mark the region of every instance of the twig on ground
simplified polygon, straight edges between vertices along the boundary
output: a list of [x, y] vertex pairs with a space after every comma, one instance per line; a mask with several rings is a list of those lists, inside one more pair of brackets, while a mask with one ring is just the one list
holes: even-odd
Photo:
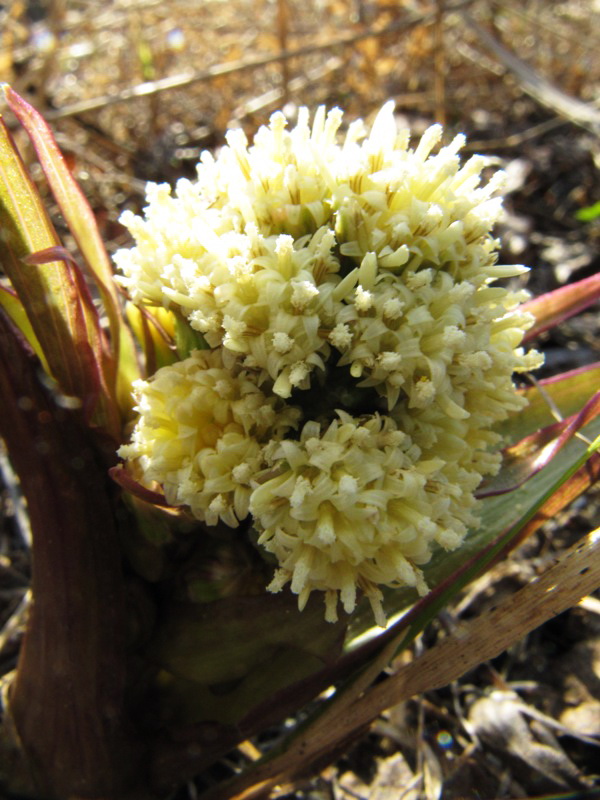
[[[379, 30], [370, 30], [347, 34], [320, 44], [312, 45], [267, 56], [253, 59], [239, 60], [228, 63], [214, 65], [205, 70], [186, 72], [153, 81], [146, 81], [125, 89], [113, 95], [106, 95], [78, 102], [53, 111], [48, 109], [44, 117], [50, 122], [63, 118], [106, 107], [113, 104], [151, 95], [172, 89], [185, 87], [195, 83], [206, 82], [218, 77], [255, 69], [286, 60], [350, 45], [368, 38], [385, 36], [392, 33], [405, 32], [419, 25], [427, 25], [434, 21], [437, 12], [433, 11], [428, 13], [397, 21]], [[471, 4], [474, 0], [460, 0], [446, 7], [446, 12], [458, 11]]]
[[[283, 102], [285, 97], [285, 89], [273, 89], [247, 101], [237, 107], [234, 111], [232, 119], [227, 123], [230, 128], [246, 116]], [[288, 82], [288, 91], [297, 94], [312, 84], [324, 78], [343, 67], [344, 61], [338, 57], [330, 57], [324, 65], [309, 72], [304, 76], [298, 76]]]
[[539, 75], [528, 65], [507, 49], [491, 34], [477, 22], [467, 11], [463, 9], [461, 13], [465, 22], [476, 34], [489, 51], [493, 52], [496, 57], [518, 80], [522, 90], [538, 102], [574, 123], [590, 130], [600, 136], [600, 111], [589, 104], [567, 94]]
[[13, 506], [16, 525], [21, 541], [30, 550], [32, 540], [30, 523], [24, 500], [21, 492], [18, 479], [8, 458], [4, 446], [0, 447], [0, 479], [2, 483], [6, 488]]

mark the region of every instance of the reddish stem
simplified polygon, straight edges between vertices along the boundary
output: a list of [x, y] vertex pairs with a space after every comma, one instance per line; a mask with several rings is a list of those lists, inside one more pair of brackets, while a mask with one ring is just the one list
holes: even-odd
[[125, 672], [125, 614], [123, 596], [123, 580], [111, 494], [111, 486], [89, 430], [84, 427], [79, 414], [59, 407], [54, 396], [39, 382], [40, 365], [9, 320], [2, 314], [0, 318], [0, 427], [28, 504], [33, 536], [32, 607], [15, 678], [11, 688], [9, 709], [38, 792], [45, 798], [124, 797], [133, 752], [125, 740], [124, 692]]

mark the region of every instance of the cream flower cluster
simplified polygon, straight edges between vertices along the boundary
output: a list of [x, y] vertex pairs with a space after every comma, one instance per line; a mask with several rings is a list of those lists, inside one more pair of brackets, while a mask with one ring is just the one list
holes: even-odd
[[342, 143], [337, 141], [342, 112], [319, 109], [311, 126], [306, 108], [291, 131], [282, 113], [273, 114], [269, 127], [260, 128], [250, 148], [241, 131], [232, 131], [216, 159], [204, 153], [195, 183], [179, 180], [174, 196], [167, 185], [150, 185], [144, 218], [126, 212], [121, 219], [135, 237], [135, 247], [116, 253], [122, 283], [136, 303], [169, 307], [201, 334], [210, 347], [136, 385], [139, 418], [131, 443], [119, 450], [147, 483], [160, 483], [170, 503], [188, 506], [199, 519], [235, 526], [249, 515], [262, 545], [280, 564], [269, 589], [276, 592], [289, 582], [302, 607], [313, 589], [325, 592], [327, 619], [336, 620], [338, 597], [347, 613], [355, 607], [357, 590], [369, 597], [378, 623], [383, 624], [380, 585], [427, 587], [417, 565], [428, 563], [434, 545], [455, 549], [475, 522], [473, 493], [481, 481], [500, 467], [492, 425], [524, 405], [512, 386], [512, 374], [539, 366], [540, 357], [519, 347], [531, 319], [517, 309], [526, 294], [491, 285], [498, 279], [519, 275], [525, 268], [497, 265], [497, 242], [490, 233], [500, 211], [500, 172], [482, 186], [483, 158], [476, 156], [461, 164], [462, 135], [440, 148], [441, 128], [433, 125], [411, 150], [407, 131], [397, 129], [392, 104], [385, 105], [368, 132], [361, 122], [351, 124]]
[[150, 382], [140, 381], [133, 384], [139, 417], [130, 443], [119, 448], [121, 458], [136, 460], [146, 482], [158, 482], [163, 488], [167, 502], [173, 505], [188, 505], [193, 513], [213, 526], [220, 520], [233, 528], [248, 515], [251, 477], [265, 465], [261, 449], [271, 437], [283, 437], [298, 424], [299, 411], [287, 406], [275, 395], [266, 396], [246, 372], [224, 369], [221, 351], [194, 351], [190, 358], [159, 370]]

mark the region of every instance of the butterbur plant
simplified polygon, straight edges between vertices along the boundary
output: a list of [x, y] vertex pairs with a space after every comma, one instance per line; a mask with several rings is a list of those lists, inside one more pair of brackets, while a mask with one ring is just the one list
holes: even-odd
[[518, 276], [524, 268], [497, 264], [497, 242], [490, 233], [500, 209], [498, 173], [483, 187], [479, 176], [486, 160], [475, 156], [461, 166], [458, 153], [465, 140], [461, 135], [432, 155], [443, 133], [440, 126], [430, 127], [412, 150], [407, 131], [398, 131], [391, 102], [381, 109], [370, 131], [357, 121], [338, 144], [342, 112], [319, 110], [311, 126], [306, 108], [290, 132], [281, 112], [259, 131], [250, 149], [241, 131], [231, 131], [216, 161], [207, 154], [199, 166], [197, 183], [180, 180], [173, 197], [167, 185], [150, 187], [144, 219], [126, 213], [122, 219], [136, 238], [136, 247], [116, 253], [122, 283], [137, 303], [159, 303], [183, 316], [211, 348], [165, 368], [136, 388], [139, 416], [131, 443], [119, 450], [146, 483], [160, 483], [169, 503], [188, 506], [199, 521], [237, 526], [247, 520], [259, 535], [257, 545], [276, 556], [278, 567], [268, 589], [279, 592], [288, 582], [303, 608], [313, 588], [325, 593], [326, 619], [337, 621], [338, 595], [346, 614], [353, 611], [360, 593], [369, 599], [378, 625], [385, 626], [380, 586], [411, 586], [426, 594], [427, 585], [420, 567], [430, 560], [433, 546], [455, 550], [476, 521], [474, 493], [484, 476], [496, 473], [501, 462], [492, 425], [525, 406], [526, 398], [515, 393], [511, 374], [537, 367], [542, 358], [519, 347], [534, 319], [517, 308], [525, 294], [494, 286], [497, 278]]
[[[340, 110], [301, 110], [294, 125], [277, 112], [249, 144], [241, 131], [231, 131], [218, 155], [203, 154], [195, 181], [149, 186], [143, 215], [122, 214], [133, 243], [116, 253], [114, 277], [88, 206], [66, 168], [47, 125], [9, 88], [7, 102], [28, 134], [80, 252], [70, 255], [58, 241], [5, 127], [0, 155], [3, 236], [2, 335], [2, 432], [28, 502], [33, 531], [33, 604], [17, 669], [7, 679], [1, 744], [6, 788], [35, 798], [164, 796], [244, 741], [291, 717], [303, 720], [263, 758], [205, 793], [207, 798], [260, 796], [278, 782], [331, 759], [344, 742], [393, 702], [449, 680], [598, 586], [597, 536], [565, 557], [558, 599], [540, 583], [534, 612], [507, 637], [486, 623], [487, 643], [462, 641], [467, 657], [413, 685], [410, 675], [428, 676], [426, 660], [373, 686], [382, 669], [464, 585], [589, 486], [599, 471], [600, 364], [557, 376], [529, 389], [515, 387], [515, 376], [538, 368], [543, 360], [530, 343], [539, 332], [594, 302], [600, 292], [597, 275], [534, 300], [505, 281], [523, 275], [525, 267], [499, 264], [494, 227], [501, 212], [502, 172], [484, 175], [485, 158], [461, 158], [462, 134], [445, 145], [441, 126], [432, 126], [417, 141], [397, 126], [391, 102], [382, 107], [370, 128], [358, 120], [345, 126]], [[108, 324], [102, 323], [87, 284], [103, 301]], [[552, 420], [557, 405], [565, 419]]]

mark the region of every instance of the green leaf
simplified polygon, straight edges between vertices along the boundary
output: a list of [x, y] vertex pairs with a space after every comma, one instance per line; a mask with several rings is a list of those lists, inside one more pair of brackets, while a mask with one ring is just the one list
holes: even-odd
[[292, 682], [308, 677], [325, 664], [335, 661], [341, 649], [345, 627], [343, 622], [333, 624], [325, 622], [321, 598], [313, 597], [301, 613], [297, 607], [297, 598], [286, 592], [277, 595], [235, 596], [208, 603], [171, 603], [162, 609], [161, 620], [146, 653], [149, 660], [162, 668], [159, 692], [162, 707], [168, 709], [173, 702], [179, 709], [178, 724], [210, 719], [223, 723], [237, 722], [255, 706]]
[[105, 392], [116, 399], [125, 417], [131, 413], [131, 383], [140, 376], [134, 343], [130, 332], [123, 319], [117, 287], [114, 281], [112, 265], [101, 238], [93, 212], [85, 196], [67, 166], [49, 127], [41, 115], [12, 89], [5, 85], [4, 92], [8, 103], [32, 141], [44, 173], [63, 216], [76, 242], [92, 280], [98, 289], [109, 323], [112, 353], [106, 353], [101, 362]]
[[175, 334], [175, 315], [166, 309], [154, 307], [139, 306], [127, 301], [125, 308], [127, 319], [145, 357], [145, 366], [144, 373], [146, 377], [153, 375], [157, 369], [179, 360], [174, 342]]
[[178, 315], [175, 315], [175, 337], [178, 356], [182, 360], [190, 356], [192, 351], [209, 349], [207, 344], [204, 338], [200, 332], [194, 330], [189, 323]]
[[147, 651], [150, 660], [180, 677], [207, 685], [220, 684], [244, 678], [255, 664], [266, 661], [279, 648], [289, 645], [325, 660], [331, 657], [331, 649], [337, 641], [338, 648], [345, 627], [342, 623], [332, 624], [324, 621], [321, 598], [315, 598], [302, 613], [297, 610], [297, 600], [288, 593], [276, 595], [263, 593], [255, 596], [243, 597], [228, 597], [212, 603], [171, 603], [164, 610], [163, 619]]
[[565, 418], [577, 413], [592, 397], [600, 385], [600, 361], [541, 381], [536, 381], [535, 385], [522, 391], [528, 400], [528, 406], [495, 428], [508, 444], [512, 444], [561, 418]]
[[0, 284], [0, 305], [23, 335], [32, 349], [36, 354], [40, 360], [45, 371], [50, 373], [50, 369], [47, 363], [41, 346], [34, 332], [23, 305], [17, 295], [12, 288]]
[[45, 175], [63, 216], [89, 268], [93, 279], [100, 292], [109, 323], [114, 347], [118, 347], [121, 325], [117, 289], [113, 279], [113, 270], [107, 253], [99, 233], [94, 215], [88, 201], [70, 172], [58, 147], [51, 130], [41, 115], [11, 88], [5, 85], [4, 90], [6, 99], [11, 109], [31, 139]]
[[600, 217], [600, 200], [592, 205], [587, 207], [582, 208], [575, 213], [575, 218], [580, 221], [587, 222], [594, 221]]
[[502, 468], [498, 475], [484, 482], [475, 495], [481, 498], [513, 491], [543, 469], [557, 454], [562, 447], [586, 425], [600, 414], [600, 390], [592, 398], [579, 413], [539, 430], [504, 450]]
[[263, 652], [264, 658], [251, 666], [241, 682], [230, 684], [218, 684], [213, 687], [180, 678], [169, 673], [162, 673], [160, 677], [160, 707], [165, 722], [177, 730], [183, 725], [189, 725], [204, 721], [217, 722], [222, 725], [235, 725], [261, 700], [267, 700], [284, 687], [302, 680], [318, 671], [324, 662], [316, 656], [290, 645]]
[[104, 378], [104, 366], [110, 358], [108, 344], [82, 274], [70, 261], [52, 259], [49, 254], [47, 263], [28, 264], [25, 259], [41, 251], [52, 253], [60, 244], [37, 191], [28, 174], [6, 126], [0, 117], [0, 224], [3, 235], [3, 246], [0, 252], [1, 267], [17, 293], [52, 374], [65, 394], [79, 399], [86, 415], [117, 437], [120, 426], [116, 408], [112, 405]]

